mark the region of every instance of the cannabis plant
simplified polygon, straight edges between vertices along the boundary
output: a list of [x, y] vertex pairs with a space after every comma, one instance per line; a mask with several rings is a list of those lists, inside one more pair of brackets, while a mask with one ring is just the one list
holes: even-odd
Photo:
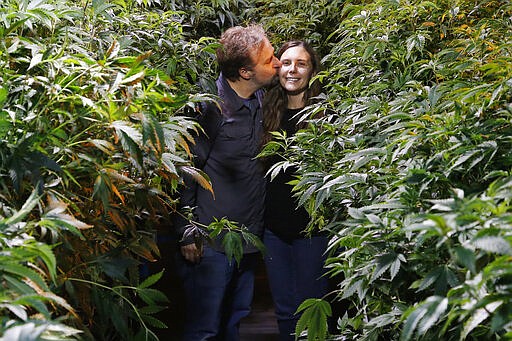
[[[294, 163], [299, 169], [300, 176], [294, 187], [301, 203], [309, 210], [312, 218], [311, 227], [328, 230], [332, 235], [328, 265], [331, 276], [338, 279], [337, 299], [349, 301], [350, 307], [338, 320], [338, 338], [355, 340], [459, 340], [506, 339], [512, 337], [511, 282], [512, 268], [509, 263], [512, 249], [510, 190], [511, 142], [511, 77], [512, 7], [508, 1], [416, 1], [346, 1], [339, 16], [341, 21], [331, 36], [332, 48], [324, 60], [328, 71], [318, 76], [325, 86], [325, 100], [304, 114], [304, 120], [311, 116], [310, 127], [289, 141], [276, 141], [286, 152], [287, 160], [275, 166], [274, 171]], [[313, 339], [321, 332], [316, 321], [309, 328], [308, 338]], [[309, 306], [323, 312], [324, 321], [330, 311], [310, 302]], [[315, 113], [323, 111], [328, 114], [318, 117]], [[303, 323], [298, 332], [308, 328]]]

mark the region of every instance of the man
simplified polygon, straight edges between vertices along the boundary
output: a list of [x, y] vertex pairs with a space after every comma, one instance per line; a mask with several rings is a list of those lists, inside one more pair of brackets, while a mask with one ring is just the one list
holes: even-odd
[[[195, 162], [210, 178], [215, 195], [195, 184], [189, 185], [182, 194], [181, 205], [194, 207], [194, 221], [207, 226], [216, 219], [226, 218], [248, 228], [249, 232], [262, 237], [265, 188], [264, 170], [256, 156], [261, 145], [262, 129], [262, 88], [270, 83], [280, 67], [280, 62], [274, 55], [274, 50], [261, 27], [256, 24], [246, 27], [234, 27], [225, 31], [220, 40], [221, 45], [217, 51], [217, 60], [221, 73], [216, 83], [218, 91], [220, 108], [211, 104], [207, 105], [198, 119], [206, 133], [197, 136], [194, 148]], [[251, 245], [244, 245], [244, 255], [240, 264], [227, 257], [219, 240], [215, 240], [213, 245], [205, 244], [201, 249], [187, 234], [181, 239], [182, 275], [187, 304], [187, 313], [183, 341], [208, 340], [239, 340], [238, 327], [241, 319], [249, 314], [253, 294], [255, 261], [258, 256], [256, 248]], [[187, 224], [182, 222], [177, 227], [183, 236]]]

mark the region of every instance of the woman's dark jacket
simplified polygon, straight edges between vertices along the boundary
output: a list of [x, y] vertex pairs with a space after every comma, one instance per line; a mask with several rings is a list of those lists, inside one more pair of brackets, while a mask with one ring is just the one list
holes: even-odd
[[[285, 171], [279, 173], [271, 182], [268, 178], [266, 201], [265, 202], [265, 226], [284, 241], [289, 242], [306, 236], [303, 232], [309, 221], [309, 216], [306, 210], [302, 207], [297, 207], [298, 198], [292, 196], [292, 186], [288, 183], [295, 179], [294, 174], [295, 169], [291, 167]], [[280, 130], [285, 131], [287, 136], [291, 136], [295, 134], [297, 130], [298, 118], [298, 112], [302, 109], [288, 109], [283, 115], [280, 125]], [[273, 164], [282, 160], [277, 156], [272, 156], [268, 163]]]

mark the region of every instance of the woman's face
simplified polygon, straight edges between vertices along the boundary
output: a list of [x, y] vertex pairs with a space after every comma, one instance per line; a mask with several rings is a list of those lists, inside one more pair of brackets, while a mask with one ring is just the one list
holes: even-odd
[[290, 94], [297, 94], [302, 92], [307, 89], [310, 80], [312, 76], [313, 69], [310, 57], [306, 50], [303, 47], [297, 46], [288, 49], [283, 53], [280, 59], [282, 65], [279, 71], [279, 78], [281, 86]]

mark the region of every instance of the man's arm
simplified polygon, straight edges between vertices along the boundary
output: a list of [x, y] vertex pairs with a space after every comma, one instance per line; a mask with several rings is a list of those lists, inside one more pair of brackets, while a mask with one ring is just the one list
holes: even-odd
[[[222, 122], [222, 118], [219, 108], [213, 103], [207, 103], [202, 105], [197, 118], [197, 121], [202, 129], [195, 138], [195, 143], [190, 150], [194, 156], [193, 163], [194, 167], [200, 169], [204, 169]], [[194, 237], [194, 233], [187, 233], [190, 228], [195, 228], [188, 219], [186, 219], [180, 212], [175, 214], [174, 225], [177, 234], [180, 240], [181, 252], [186, 259], [192, 262], [196, 262], [200, 259], [202, 251], [196, 244], [197, 238]], [[181, 212], [185, 207], [194, 208], [196, 205], [197, 192], [199, 183], [189, 175], [184, 174], [184, 187], [181, 193], [178, 208]]]

